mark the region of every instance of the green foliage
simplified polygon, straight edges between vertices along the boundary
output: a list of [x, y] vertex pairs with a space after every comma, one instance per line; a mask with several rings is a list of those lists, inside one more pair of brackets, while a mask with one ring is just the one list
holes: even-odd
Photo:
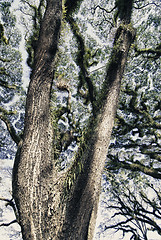
[[[106, 66], [108, 61], [111, 66], [110, 72], [114, 69], [119, 60], [116, 56], [122, 40], [117, 38], [113, 41], [116, 30], [116, 25], [113, 20], [123, 19], [127, 8], [132, 8], [133, 1], [113, 1], [93, 0], [89, 1], [65, 0], [63, 4], [63, 24], [60, 42], [57, 65], [52, 92], [51, 107], [51, 121], [54, 133], [53, 146], [53, 160], [59, 171], [64, 171], [66, 176], [64, 183], [64, 197], [72, 190], [79, 176], [84, 172], [85, 166], [82, 155], [85, 151], [89, 153], [89, 140], [93, 133], [94, 126], [89, 124], [91, 117], [94, 125], [97, 119], [92, 118], [94, 108], [100, 107], [100, 102], [108, 89], [108, 84], [104, 82], [107, 70]], [[140, 1], [140, 9], [134, 11], [133, 21], [137, 29], [137, 39], [130, 54], [121, 93], [119, 107], [116, 118], [108, 158], [106, 177], [108, 203], [112, 209], [126, 202], [125, 211], [129, 210], [129, 215], [134, 222], [142, 202], [156, 211], [154, 204], [160, 208], [159, 200], [159, 190], [155, 187], [151, 188], [151, 181], [137, 171], [139, 167], [135, 167], [134, 171], [126, 170], [125, 166], [142, 166], [146, 170], [156, 170], [160, 174], [160, 135], [161, 104], [160, 93], [161, 89], [160, 80], [160, 38], [159, 34], [160, 18], [157, 8], [153, 5], [154, 12], [148, 15], [149, 8], [141, 8], [144, 1]], [[24, 116], [23, 110], [17, 123], [17, 116], [4, 112], [6, 103], [11, 103], [15, 95], [20, 95], [22, 71], [20, 64], [21, 58], [18, 48], [20, 37], [15, 26], [15, 18], [10, 12], [10, 2], [0, 3], [2, 17], [0, 24], [0, 46], [1, 50], [0, 63], [0, 81], [1, 93], [0, 113], [1, 118], [7, 117], [6, 122], [13, 124], [18, 134], [22, 128]], [[32, 1], [23, 1], [22, 10], [31, 22], [27, 25], [26, 46], [28, 53], [28, 65], [32, 68], [42, 19], [45, 9], [45, 1], [36, 2]], [[2, 133], [0, 147], [6, 153], [8, 149], [7, 142], [12, 146], [3, 123], [0, 127]], [[134, 31], [131, 24], [122, 23], [118, 31], [126, 30], [134, 37]], [[148, 193], [149, 188], [156, 194], [154, 200], [148, 200]], [[9, 106], [10, 110], [18, 110], [22, 106], [14, 103]], [[108, 59], [113, 48], [113, 54], [110, 60]], [[60, 79], [65, 84], [60, 87]], [[153, 26], [156, 31], [151, 31]], [[145, 18], [141, 19], [143, 13]], [[151, 227], [156, 230], [155, 226]]]

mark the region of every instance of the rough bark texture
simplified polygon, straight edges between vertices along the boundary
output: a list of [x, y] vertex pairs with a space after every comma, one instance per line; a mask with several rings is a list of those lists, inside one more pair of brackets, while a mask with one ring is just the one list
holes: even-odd
[[[121, 79], [123, 74], [129, 49], [134, 37], [134, 31], [128, 24], [127, 19], [118, 29], [116, 33], [112, 54], [103, 88], [98, 101], [97, 113], [90, 126], [85, 145], [80, 155], [76, 159], [75, 166], [81, 161], [81, 169], [78, 173], [77, 168], [72, 167], [73, 171], [69, 170], [66, 174], [60, 176], [57, 172], [51, 157], [51, 151], [52, 133], [50, 125], [50, 94], [52, 83], [55, 57], [61, 20], [61, 11], [62, 5], [61, 0], [48, 0], [45, 14], [40, 31], [40, 36], [35, 56], [34, 65], [27, 97], [24, 135], [18, 150], [13, 171], [13, 194], [19, 213], [19, 221], [22, 228], [23, 240], [30, 240], [92, 240], [93, 238], [99, 198], [101, 178], [115, 116], [120, 88]], [[70, 173], [72, 177], [73, 172], [75, 177], [71, 187], [67, 189], [64, 183]], [[131, 16], [132, 6], [126, 13]]]
[[121, 80], [127, 60], [127, 57], [130, 46], [134, 39], [135, 33], [133, 29], [128, 28], [128, 26], [119, 27], [115, 38], [114, 49], [112, 53], [111, 60], [107, 72], [106, 80], [104, 85], [106, 87], [100, 97], [99, 107], [102, 109], [98, 113], [96, 119], [92, 122], [91, 129], [91, 133], [89, 134], [86, 148], [82, 157], [83, 167], [81, 173], [80, 173], [76, 182], [71, 191], [67, 205], [64, 226], [64, 230], [59, 237], [60, 239], [89, 240], [93, 239], [99, 199], [101, 178], [105, 162], [114, 121], [117, 105], [120, 89]]
[[53, 168], [51, 160], [51, 146], [52, 136], [50, 120], [50, 95], [53, 78], [54, 67], [61, 22], [62, 2], [61, 0], [47, 0], [47, 5], [40, 31], [40, 35], [35, 55], [33, 71], [31, 75], [31, 79], [28, 91], [26, 106], [25, 126], [22, 147], [18, 152], [15, 162], [13, 172], [13, 195], [17, 205], [19, 212], [23, 238], [27, 240], [49, 239], [51, 228], [49, 219], [51, 214], [47, 212], [50, 210], [51, 187], [52, 177], [54, 168]]

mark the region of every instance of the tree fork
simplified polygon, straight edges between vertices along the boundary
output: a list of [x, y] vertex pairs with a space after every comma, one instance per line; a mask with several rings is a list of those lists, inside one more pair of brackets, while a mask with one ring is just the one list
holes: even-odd
[[57, 170], [51, 158], [52, 146], [51, 148], [52, 136], [50, 122], [50, 95], [53, 77], [54, 66], [62, 14], [62, 2], [59, 0], [47, 0], [47, 6], [40, 30], [40, 36], [38, 42], [38, 48], [36, 49], [32, 74], [27, 97], [25, 122], [25, 126], [23, 140], [19, 147], [13, 170], [13, 194], [19, 213], [19, 218], [22, 231], [23, 240], [67, 240], [92, 240], [93, 238], [99, 198], [101, 178], [114, 121], [120, 88], [121, 80], [127, 59], [127, 55], [131, 44], [134, 38], [134, 31], [127, 21], [131, 16], [132, 8], [126, 11], [126, 21], [122, 20], [122, 24], [118, 30], [116, 36], [109, 66], [107, 70], [107, 76], [104, 83], [103, 89], [99, 96], [97, 115], [93, 121], [91, 130], [88, 138], [89, 142], [82, 151], [81, 156], [76, 157], [75, 165], [79, 164], [81, 159], [82, 167], [78, 173], [70, 189], [67, 189], [66, 196], [62, 199], [64, 195], [64, 181], [68, 173], [62, 176], [58, 175]]

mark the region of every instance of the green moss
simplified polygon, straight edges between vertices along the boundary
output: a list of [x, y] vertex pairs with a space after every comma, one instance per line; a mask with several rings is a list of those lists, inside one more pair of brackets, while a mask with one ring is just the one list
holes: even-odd
[[0, 45], [2, 41], [3, 42], [6, 44], [10, 44], [9, 43], [7, 39], [4, 35], [4, 28], [2, 24], [0, 22]]
[[62, 0], [62, 19], [65, 20], [67, 15], [67, 6], [65, 4], [66, 1], [64, 0]]
[[43, 18], [43, 14], [45, 7], [45, 1], [43, 0], [41, 0], [38, 7], [34, 5], [30, 4], [29, 5], [33, 12], [32, 20], [33, 22], [33, 28], [32, 33], [29, 37], [26, 43], [26, 48], [28, 53], [28, 57], [27, 62], [28, 64], [32, 69], [34, 61], [35, 51], [37, 47], [37, 42], [39, 37], [40, 25]]
[[34, 30], [36, 29], [34, 29], [33, 33], [29, 38], [27, 41], [26, 46], [26, 47], [28, 54], [27, 64], [32, 68], [33, 66], [34, 61], [35, 51], [37, 47], [37, 43], [39, 35], [39, 29]]

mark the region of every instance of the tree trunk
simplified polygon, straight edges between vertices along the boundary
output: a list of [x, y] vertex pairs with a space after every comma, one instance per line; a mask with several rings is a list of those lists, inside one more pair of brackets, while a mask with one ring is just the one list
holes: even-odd
[[25, 125], [22, 148], [18, 150], [13, 171], [13, 194], [19, 213], [19, 221], [22, 228], [22, 235], [24, 240], [53, 239], [47, 236], [50, 236], [49, 232], [54, 230], [50, 228], [50, 214], [48, 214], [52, 191], [51, 190], [53, 183], [52, 177], [54, 173], [53, 163], [51, 160], [52, 146], [51, 148], [52, 139], [52, 135], [50, 119], [50, 97], [52, 84], [53, 80], [54, 68], [60, 29], [62, 12], [62, 0], [47, 0], [47, 5], [45, 14], [41, 26], [40, 35], [35, 54], [34, 64], [27, 96], [25, 121]]
[[[28, 91], [26, 106], [25, 126], [23, 140], [20, 144], [15, 161], [13, 172], [13, 194], [19, 213], [19, 220], [22, 230], [22, 235], [24, 240], [61, 240], [92, 240], [93, 238], [99, 198], [101, 178], [115, 116], [120, 88], [121, 80], [127, 60], [128, 51], [134, 38], [134, 30], [129, 25], [130, 17], [122, 19], [122, 23], [116, 33], [112, 54], [103, 88], [98, 101], [97, 113], [91, 124], [83, 146], [80, 150], [71, 169], [65, 174], [58, 173], [55, 166], [52, 157], [52, 133], [50, 121], [50, 95], [53, 77], [54, 67], [61, 20], [61, 13], [62, 5], [61, 0], [47, 0], [47, 6], [46, 10], [40, 31], [40, 35], [35, 57], [33, 70]], [[132, 4], [131, 7], [126, 13], [131, 17]], [[72, 179], [72, 184], [67, 184], [69, 179]]]
[[[81, 162], [82, 168], [76, 182], [73, 186], [70, 193], [66, 209], [66, 214], [63, 231], [59, 237], [59, 239], [78, 240], [92, 240], [94, 234], [100, 191], [100, 186], [101, 178], [106, 158], [115, 116], [120, 89], [121, 81], [125, 66], [127, 61], [127, 57], [131, 43], [133, 42], [135, 35], [134, 29], [127, 25], [121, 25], [118, 29], [116, 33], [113, 50], [111, 56], [111, 60], [108, 68], [103, 90], [98, 101], [98, 109], [102, 109], [97, 114], [89, 127], [90, 131], [86, 137], [85, 149], [81, 157]], [[77, 162], [78, 164], [80, 161], [80, 155], [78, 155]]]

